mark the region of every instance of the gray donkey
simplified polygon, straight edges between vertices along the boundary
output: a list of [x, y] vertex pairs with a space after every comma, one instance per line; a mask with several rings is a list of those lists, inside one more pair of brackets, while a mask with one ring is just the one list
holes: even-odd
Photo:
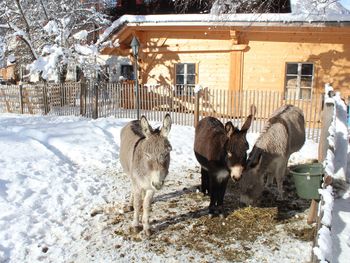
[[284, 105], [274, 112], [267, 122], [262, 132], [249, 155], [246, 168], [243, 172], [240, 184], [241, 195], [240, 196], [240, 202], [249, 205], [257, 204], [264, 189], [264, 182], [267, 177], [266, 186], [272, 184], [275, 178], [277, 185], [279, 195], [278, 199], [283, 199], [283, 183], [286, 173], [288, 160], [291, 154], [301, 149], [305, 141], [305, 125], [304, 116], [301, 109], [292, 105]]
[[136, 120], [132, 121], [122, 128], [121, 133], [120, 161], [125, 173], [129, 175], [131, 179], [132, 187], [129, 206], [130, 210], [134, 209], [134, 218], [132, 224], [133, 230], [137, 232], [141, 229], [140, 224], [140, 211], [142, 206], [143, 210], [142, 219], [142, 223], [144, 232], [148, 237], [151, 233], [149, 218], [153, 196], [156, 190], [160, 190], [164, 183], [165, 178], [167, 175], [170, 162], [170, 152], [172, 148], [170, 143], [167, 138], [171, 128], [171, 117], [167, 113], [164, 119], [162, 128], [152, 129], [144, 115], [140, 120]]

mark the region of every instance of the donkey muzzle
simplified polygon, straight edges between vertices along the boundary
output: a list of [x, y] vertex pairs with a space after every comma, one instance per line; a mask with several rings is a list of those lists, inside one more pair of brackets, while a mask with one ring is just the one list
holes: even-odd
[[160, 190], [162, 187], [164, 183], [165, 182], [160, 182], [154, 183], [156, 182], [151, 182], [152, 186], [153, 187], [157, 190]]
[[233, 181], [238, 181], [241, 177], [241, 175], [243, 171], [243, 166], [241, 165], [235, 165], [231, 167], [230, 168], [230, 177], [231, 177]]

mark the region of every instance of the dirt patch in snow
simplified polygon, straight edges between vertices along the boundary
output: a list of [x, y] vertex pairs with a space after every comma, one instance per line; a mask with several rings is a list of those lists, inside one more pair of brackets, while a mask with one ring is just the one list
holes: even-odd
[[[146, 249], [154, 252], [158, 255], [168, 255], [177, 251], [190, 251], [200, 255], [206, 255], [202, 261], [208, 260], [207, 254], [210, 260], [243, 261], [254, 258], [256, 251], [262, 247], [272, 253], [281, 249], [281, 234], [293, 243], [293, 239], [305, 242], [310, 246], [315, 234], [315, 228], [306, 224], [306, 215], [311, 201], [299, 199], [295, 191], [294, 184], [289, 176], [284, 185], [286, 196], [284, 201], [276, 201], [277, 192], [275, 188], [270, 189], [264, 193], [260, 207], [239, 207], [239, 190], [237, 185], [233, 183], [229, 184], [225, 198], [226, 218], [217, 217], [209, 218], [207, 210], [209, 198], [198, 191], [198, 186], [183, 187], [182, 182], [173, 181], [167, 186], [167, 190], [156, 195], [152, 208], [151, 216], [155, 234], [146, 239], [141, 233], [132, 233], [129, 227], [132, 220], [133, 212], [114, 214], [109, 222], [116, 236], [122, 236], [124, 240], [137, 243], [142, 242]], [[198, 170], [187, 170], [188, 178], [200, 177]], [[193, 256], [189, 256], [190, 261]]]

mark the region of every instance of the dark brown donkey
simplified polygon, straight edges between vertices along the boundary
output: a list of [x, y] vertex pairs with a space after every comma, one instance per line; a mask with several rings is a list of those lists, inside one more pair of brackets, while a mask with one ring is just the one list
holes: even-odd
[[224, 215], [223, 201], [229, 177], [231, 177], [234, 181], [239, 180], [247, 160], [247, 152], [249, 145], [246, 139], [247, 132], [250, 127], [256, 111], [256, 108], [253, 104], [250, 108], [250, 114], [247, 118], [241, 129], [234, 127], [231, 121], [227, 122], [225, 126], [217, 119], [213, 117], [206, 117], [199, 122], [195, 130], [195, 134], [194, 151], [197, 159], [201, 166], [201, 191], [205, 194], [210, 193], [209, 215], [212, 216], [218, 212], [222, 218]]

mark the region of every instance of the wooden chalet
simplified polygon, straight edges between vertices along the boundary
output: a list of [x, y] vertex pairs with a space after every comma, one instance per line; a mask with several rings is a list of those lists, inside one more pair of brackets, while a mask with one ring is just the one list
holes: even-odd
[[135, 35], [140, 43], [138, 76], [141, 84], [202, 86], [210, 89], [239, 90], [258, 90], [281, 91], [287, 98], [291, 94], [300, 100], [309, 100], [313, 94], [323, 93], [325, 83], [330, 83], [336, 91], [341, 91], [342, 96], [347, 99], [350, 95], [350, 15], [328, 15], [320, 16], [284, 14], [245, 14], [223, 15], [217, 17], [207, 14], [170, 15], [124, 16], [114, 22], [107, 32], [99, 40], [111, 39], [113, 44], [103, 49], [102, 54], [129, 56], [132, 60], [130, 42]]

